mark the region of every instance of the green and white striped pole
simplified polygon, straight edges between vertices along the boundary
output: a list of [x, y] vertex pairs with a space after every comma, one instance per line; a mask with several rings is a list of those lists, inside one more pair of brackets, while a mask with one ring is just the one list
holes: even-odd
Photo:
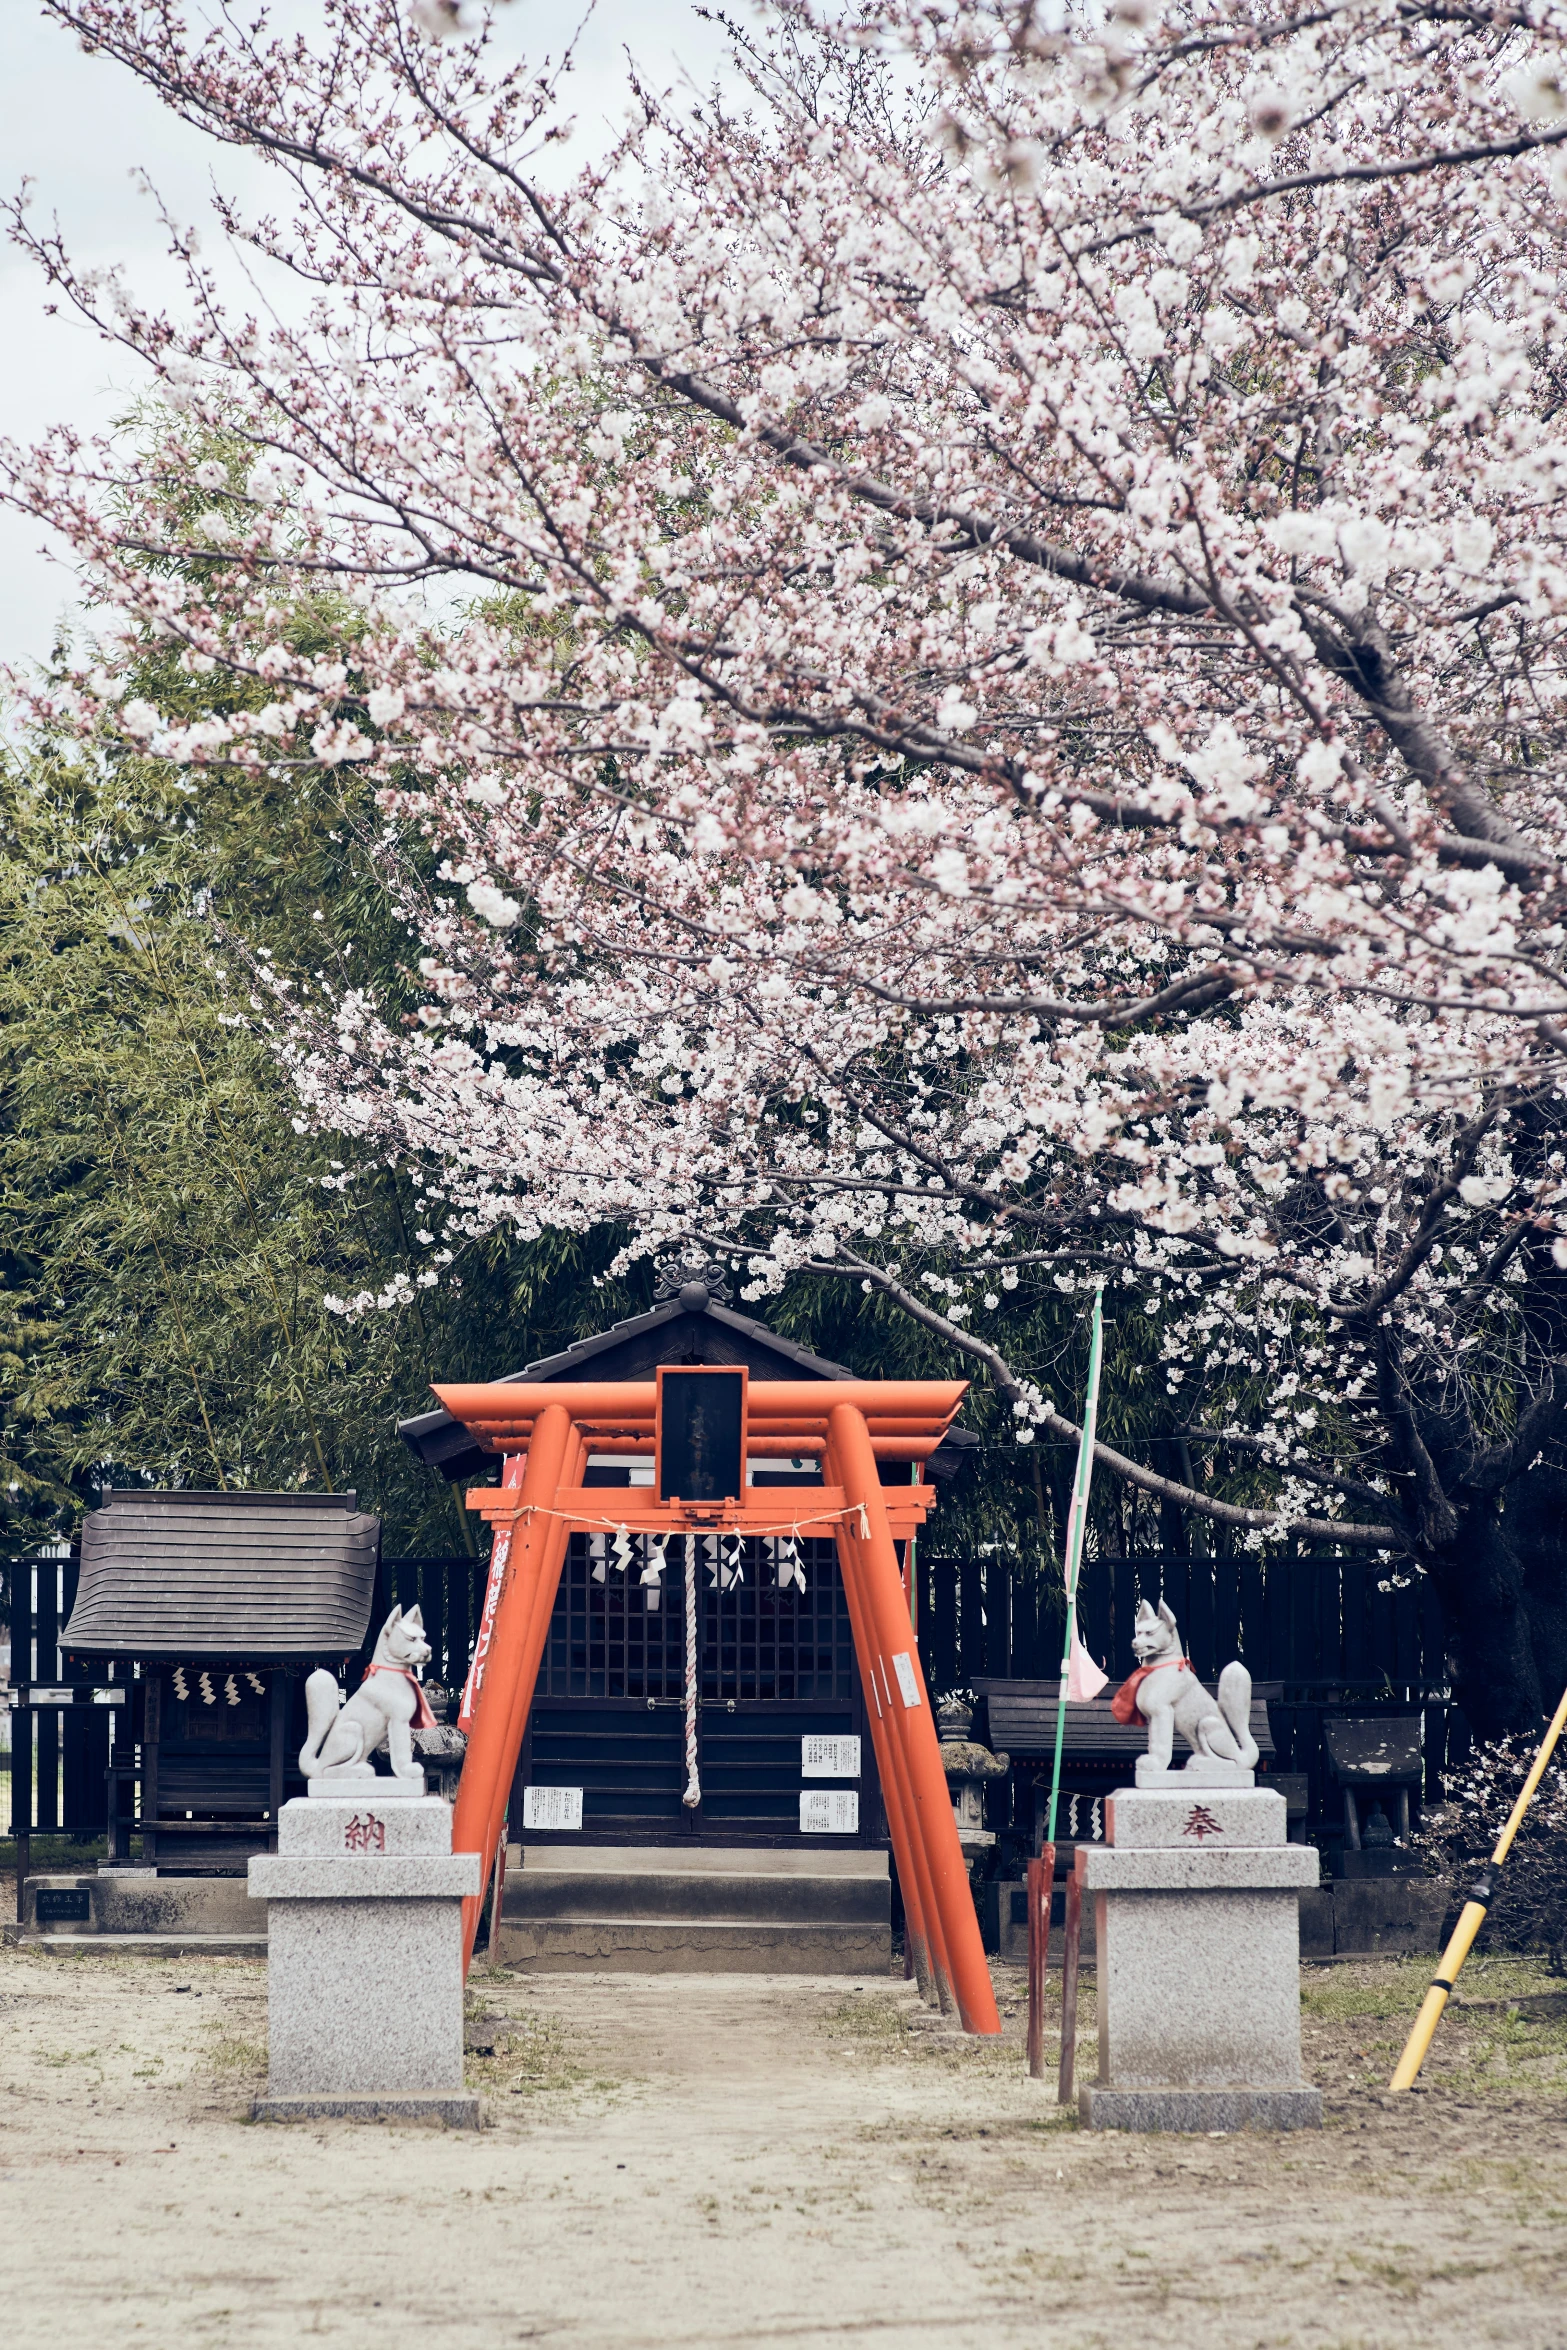
[[1063, 1760], [1065, 1706], [1076, 1632], [1076, 1598], [1092, 1476], [1102, 1356], [1102, 1282], [1095, 1290], [1086, 1401], [1068, 1521], [1065, 1568], [1066, 1586], [1065, 1636], [1059, 1690], [1052, 1779], [1045, 1841], [1053, 1848]]

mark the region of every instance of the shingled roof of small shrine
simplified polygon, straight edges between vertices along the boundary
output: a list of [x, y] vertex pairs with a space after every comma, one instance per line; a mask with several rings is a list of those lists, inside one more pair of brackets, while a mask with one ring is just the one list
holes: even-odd
[[381, 1533], [380, 1518], [359, 1512], [355, 1494], [114, 1490], [83, 1523], [79, 1592], [60, 1644], [67, 1653], [197, 1660], [296, 1661], [347, 1654], [363, 1644], [372, 1607]]

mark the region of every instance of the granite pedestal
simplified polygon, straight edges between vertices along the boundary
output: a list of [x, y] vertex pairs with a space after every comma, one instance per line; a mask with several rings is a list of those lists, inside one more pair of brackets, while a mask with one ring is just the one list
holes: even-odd
[[249, 1896], [268, 1903], [269, 2072], [267, 2093], [252, 2109], [259, 2120], [420, 2118], [478, 2127], [479, 2099], [464, 2089], [461, 1902], [480, 1891], [478, 1856], [451, 1853], [451, 1810], [444, 1801], [367, 1774], [363, 1780], [314, 1786], [310, 1796], [288, 1802], [279, 1813], [278, 1852], [249, 1861]]
[[1301, 2080], [1298, 1894], [1319, 1881], [1316, 1849], [1287, 1843], [1285, 1800], [1267, 1789], [1197, 1783], [1182, 1788], [1164, 1780], [1155, 1787], [1117, 1790], [1107, 1809], [1105, 1845], [1077, 1848], [1076, 1867], [1096, 1921], [1100, 2077], [1079, 2095], [1085, 2127], [1197, 2131], [1321, 2126], [1321, 2093]]

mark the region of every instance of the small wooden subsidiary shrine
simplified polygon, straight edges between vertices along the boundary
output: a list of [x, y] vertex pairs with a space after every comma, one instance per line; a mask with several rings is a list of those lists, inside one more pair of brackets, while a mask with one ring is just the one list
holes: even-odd
[[[303, 1789], [295, 1761], [306, 1730], [301, 1695], [304, 1669], [321, 1662], [340, 1670], [366, 1639], [380, 1549], [380, 1519], [358, 1512], [356, 1495], [116, 1490], [84, 1521], [78, 1594], [60, 1646], [71, 1658], [117, 1659], [130, 1686], [129, 1734], [140, 1760], [116, 1769], [109, 1811], [109, 1860], [123, 1859], [127, 1834], [140, 1832], [143, 1861], [161, 1872], [242, 1872], [249, 1855], [275, 1844], [277, 1814], [286, 1797]], [[139, 1802], [132, 1816], [129, 1783], [139, 1778]]]

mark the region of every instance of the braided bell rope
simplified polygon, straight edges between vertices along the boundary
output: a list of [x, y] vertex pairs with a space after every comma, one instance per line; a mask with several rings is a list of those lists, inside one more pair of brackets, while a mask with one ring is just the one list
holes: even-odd
[[697, 1718], [697, 1665], [698, 1643], [696, 1561], [696, 1539], [688, 1534], [684, 1540], [685, 1560], [685, 1755], [688, 1777], [682, 1800], [684, 1807], [694, 1809], [701, 1804], [702, 1792], [698, 1771]]

